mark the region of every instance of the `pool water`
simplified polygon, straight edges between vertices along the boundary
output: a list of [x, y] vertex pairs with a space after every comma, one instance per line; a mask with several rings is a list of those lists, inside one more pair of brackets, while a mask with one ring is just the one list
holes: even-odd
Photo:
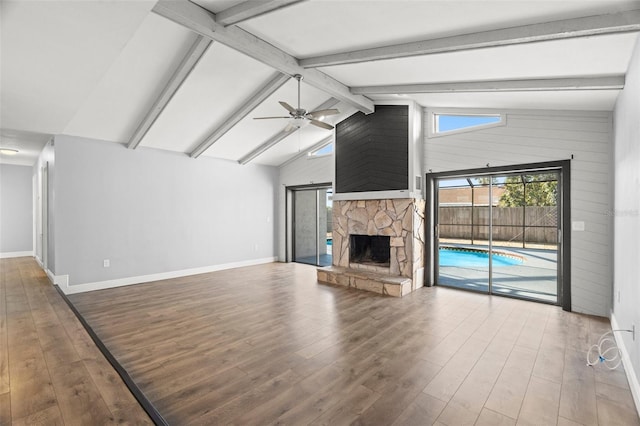
[[[465, 251], [443, 248], [439, 248], [439, 266], [468, 268], [477, 267], [488, 267], [489, 263], [489, 256], [488, 252], [480, 251]], [[522, 259], [503, 255], [498, 253], [492, 253], [492, 264], [494, 267], [519, 265], [522, 264]]]

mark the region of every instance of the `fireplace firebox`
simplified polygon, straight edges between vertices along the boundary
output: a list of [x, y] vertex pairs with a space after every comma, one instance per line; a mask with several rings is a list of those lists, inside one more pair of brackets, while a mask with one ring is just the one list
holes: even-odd
[[390, 236], [375, 236], [350, 234], [350, 263], [356, 263], [384, 267], [389, 267], [390, 263]]

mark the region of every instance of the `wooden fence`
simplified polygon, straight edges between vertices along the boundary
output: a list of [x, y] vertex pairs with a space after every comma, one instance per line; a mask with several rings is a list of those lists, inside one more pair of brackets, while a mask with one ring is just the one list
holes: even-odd
[[[525, 207], [492, 207], [493, 223], [493, 241], [553, 244], [557, 244], [557, 207], [553, 206], [539, 207], [541, 206], [529, 206]], [[472, 240], [488, 240], [489, 234], [489, 206], [444, 206], [439, 208], [438, 218], [440, 238], [446, 238]]]

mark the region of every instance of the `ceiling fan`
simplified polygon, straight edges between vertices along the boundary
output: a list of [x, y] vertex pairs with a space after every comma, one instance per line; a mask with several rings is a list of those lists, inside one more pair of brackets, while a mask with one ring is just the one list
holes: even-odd
[[321, 121], [325, 116], [338, 114], [340, 110], [334, 109], [325, 109], [307, 112], [307, 110], [300, 107], [300, 83], [303, 78], [299, 73], [293, 76], [298, 81], [298, 107], [294, 108], [286, 102], [280, 101], [278, 102], [289, 112], [289, 116], [259, 117], [254, 117], [254, 119], [292, 119], [284, 130], [288, 132], [295, 128], [299, 128], [307, 122], [310, 122], [311, 124], [324, 129], [331, 130], [335, 127], [322, 121]]

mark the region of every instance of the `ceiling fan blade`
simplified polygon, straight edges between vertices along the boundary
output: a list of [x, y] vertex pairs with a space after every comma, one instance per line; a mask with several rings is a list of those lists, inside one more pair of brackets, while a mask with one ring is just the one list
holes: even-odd
[[323, 116], [327, 116], [332, 115], [339, 114], [339, 110], [335, 109], [322, 109], [324, 110], [320, 110], [309, 112], [307, 115], [311, 118], [315, 118]]
[[296, 113], [296, 109], [291, 106], [287, 103], [282, 101], [279, 101], [280, 105], [282, 106], [286, 109], [291, 113], [294, 114]]
[[310, 123], [318, 127], [330, 130], [334, 129], [335, 128], [331, 125], [318, 120], [312, 119], [310, 119]]
[[284, 131], [288, 133], [289, 132], [293, 131], [293, 130], [298, 128], [298, 126], [297, 126], [290, 122], [291, 123], [288, 123], [284, 130]]
[[259, 120], [262, 119], [289, 119], [292, 117], [288, 116], [275, 116], [271, 117], [254, 117], [253, 119]]

